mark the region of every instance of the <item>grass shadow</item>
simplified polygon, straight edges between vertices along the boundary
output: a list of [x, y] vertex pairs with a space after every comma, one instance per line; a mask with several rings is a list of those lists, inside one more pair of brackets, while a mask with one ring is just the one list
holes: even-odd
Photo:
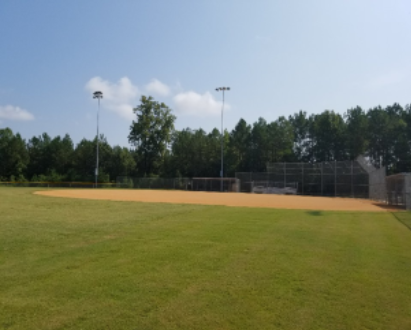
[[391, 205], [384, 203], [379, 202], [376, 202], [372, 203], [372, 204], [386, 210], [389, 210], [394, 212], [396, 211], [400, 211], [398, 212], [404, 211], [404, 207], [399, 206]]
[[391, 212], [392, 215], [401, 223], [410, 230], [411, 230], [411, 212], [404, 211], [402, 212]]
[[307, 211], [306, 213], [311, 216], [324, 216], [324, 213], [321, 211], [316, 210], [314, 211]]

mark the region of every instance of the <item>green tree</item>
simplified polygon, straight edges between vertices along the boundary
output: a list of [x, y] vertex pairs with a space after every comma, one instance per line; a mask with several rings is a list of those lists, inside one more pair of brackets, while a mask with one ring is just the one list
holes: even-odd
[[192, 158], [195, 154], [193, 153], [194, 151], [193, 143], [194, 141], [193, 137], [194, 133], [191, 129], [187, 128], [180, 131], [176, 131], [173, 133], [171, 150], [172, 156], [172, 166], [175, 173], [184, 176], [192, 176], [191, 170], [193, 165]]
[[73, 160], [73, 169], [69, 173], [69, 179], [72, 181], [93, 181], [93, 177], [96, 165], [96, 145], [91, 141], [84, 138], [77, 145], [74, 151]]
[[294, 133], [292, 124], [284, 117], [280, 116], [276, 121], [269, 124], [267, 128], [268, 134], [268, 146], [269, 150], [268, 161], [271, 162], [280, 162], [291, 161], [293, 156]]
[[293, 128], [294, 143], [293, 147], [294, 157], [295, 160], [301, 162], [307, 162], [311, 160], [312, 156], [312, 141], [310, 137], [310, 129], [312, 121], [308, 116], [306, 112], [300, 110], [299, 112], [289, 117], [289, 121]]
[[189, 128], [174, 132], [173, 136], [171, 152], [172, 158], [172, 166], [174, 169], [174, 173], [186, 177], [191, 177], [198, 176], [204, 169], [204, 164], [201, 163], [204, 160], [206, 152], [207, 136], [204, 130], [194, 131]]
[[[205, 158], [208, 162], [202, 165], [203, 169], [203, 173], [198, 173], [197, 176], [220, 177], [221, 165], [221, 132], [215, 127], [207, 136], [206, 144], [205, 149]], [[225, 145], [227, 145], [226, 137], [224, 134]], [[227, 170], [224, 167], [224, 177]]]
[[[67, 173], [69, 180], [74, 181], [80, 180], [83, 181], [94, 181], [94, 176], [96, 164], [96, 156], [97, 139], [92, 140], [82, 139], [77, 145], [73, 154], [73, 169]], [[101, 134], [99, 141], [99, 169], [98, 182], [108, 182], [110, 178], [108, 173], [111, 159], [111, 152], [112, 150], [105, 137]]]
[[51, 160], [51, 168], [64, 177], [68, 171], [72, 166], [74, 149], [74, 145], [72, 140], [68, 134], [67, 134], [62, 138], [58, 136], [51, 140], [50, 144], [48, 148], [48, 153]]
[[315, 160], [318, 161], [326, 161], [343, 160], [347, 158], [345, 147], [345, 142], [346, 130], [345, 123], [341, 115], [331, 111], [327, 110], [322, 113], [314, 116], [313, 127], [314, 152]]
[[242, 172], [249, 171], [251, 166], [250, 161], [251, 128], [244, 119], [240, 119], [235, 127], [230, 134], [227, 155], [229, 166], [228, 164], [228, 169], [229, 175], [233, 175], [237, 172]]
[[41, 134], [43, 135], [29, 139], [27, 146], [28, 154], [29, 152], [30, 162], [27, 171], [28, 177], [31, 178], [36, 175], [46, 174], [52, 167], [52, 161], [49, 152], [49, 146], [51, 142], [51, 137], [46, 133]]
[[388, 112], [380, 106], [371, 109], [367, 112], [368, 124], [369, 122], [368, 137], [369, 141], [368, 154], [372, 162], [377, 166], [379, 165], [388, 166], [392, 163], [394, 144], [390, 137], [392, 133], [395, 122], [390, 116]]
[[260, 172], [266, 170], [266, 166], [269, 159], [269, 144], [268, 125], [265, 119], [261, 117], [254, 123], [251, 130], [250, 156], [251, 167], [251, 171]]
[[30, 158], [30, 163], [27, 172], [29, 178], [40, 175], [51, 178], [51, 181], [63, 181], [67, 179], [66, 175], [72, 167], [74, 147], [70, 136], [67, 134], [62, 138], [58, 136], [52, 139], [46, 132], [41, 135], [30, 139], [27, 144], [27, 148]]
[[134, 145], [139, 156], [139, 160], [138, 169], [140, 173], [146, 175], [159, 174], [164, 161], [167, 149], [171, 139], [174, 128], [174, 122], [176, 117], [171, 113], [171, 109], [163, 103], [156, 102], [152, 97], [141, 96], [140, 105], [133, 109], [137, 119], [133, 120], [128, 138], [130, 143]]
[[23, 179], [23, 175], [26, 169], [29, 162], [29, 156], [26, 149], [25, 142], [18, 133], [15, 136], [10, 128], [6, 128], [4, 129], [0, 129], [0, 180], [8, 180], [11, 176], [16, 177]]
[[359, 155], [365, 154], [368, 147], [368, 134], [366, 134], [369, 128], [368, 124], [368, 120], [367, 116], [365, 112], [361, 107], [357, 106], [357, 107], [347, 110], [345, 115], [346, 123], [346, 143], [347, 151], [351, 160], [355, 159]]
[[376, 165], [381, 165], [386, 166], [389, 173], [408, 169], [407, 162], [409, 159], [410, 142], [409, 137], [409, 127], [407, 123], [407, 112], [398, 104], [395, 103], [391, 106], [389, 106], [384, 109], [380, 106], [372, 108], [367, 113], [369, 124], [368, 136], [369, 140], [369, 144], [368, 153], [372, 162]]
[[131, 152], [126, 147], [114, 146], [112, 150], [109, 163], [107, 167], [108, 172], [112, 181], [119, 176], [131, 176], [136, 167], [136, 163]]

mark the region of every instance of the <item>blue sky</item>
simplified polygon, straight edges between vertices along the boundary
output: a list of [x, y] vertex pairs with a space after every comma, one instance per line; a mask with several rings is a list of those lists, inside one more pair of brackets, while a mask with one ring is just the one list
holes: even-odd
[[241, 117], [251, 124], [261, 117], [269, 121], [303, 110], [309, 113], [319, 113], [327, 109], [342, 113], [358, 104], [366, 109], [378, 105], [384, 106], [397, 102], [403, 105], [411, 103], [411, 44], [409, 40], [411, 29], [411, 1], [347, 0], [278, 1], [274, 0], [201, 0], [35, 1], [1, 0], [0, 5], [0, 29], [2, 33], [0, 59], [0, 128], [9, 127], [27, 139], [47, 131], [52, 137], [69, 133], [76, 144], [83, 138], [92, 139], [96, 133], [97, 101], [92, 99], [92, 91], [102, 90], [105, 96], [101, 103], [100, 130], [112, 145], [128, 146], [127, 136], [133, 116], [131, 108], [138, 106], [140, 95], [150, 95], [168, 105], [177, 117], [176, 128], [202, 128], [207, 131], [220, 126], [221, 94], [215, 91], [215, 87], [230, 86], [232, 91], [227, 92], [224, 125], [230, 131]]

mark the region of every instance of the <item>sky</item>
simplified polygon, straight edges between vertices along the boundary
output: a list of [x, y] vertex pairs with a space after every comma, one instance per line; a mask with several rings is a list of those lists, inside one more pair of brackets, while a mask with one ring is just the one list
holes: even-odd
[[100, 133], [104, 134], [111, 145], [129, 146], [128, 135], [135, 115], [132, 109], [138, 106], [141, 95], [150, 96], [170, 107], [176, 117], [175, 126], [178, 130], [185, 128], [210, 130], [221, 127], [222, 93], [216, 91], [216, 87], [230, 87], [230, 91], [225, 92], [224, 128], [231, 131], [242, 117], [251, 124], [261, 117], [270, 122], [281, 116], [289, 116], [301, 110], [313, 115], [329, 109], [341, 114], [358, 105], [365, 109], [379, 105], [386, 106], [397, 102], [404, 106], [411, 103], [411, 44], [409, 40], [411, 29], [411, 0], [286, 0], [125, 0], [101, 1], [0, 0], [0, 14], [1, 47], [0, 54], [0, 129], [8, 127], [28, 139], [46, 132], [52, 137], [69, 134], [76, 145], [82, 138], [93, 139], [96, 134], [98, 103], [92, 96], [94, 91], [103, 91], [100, 112]]

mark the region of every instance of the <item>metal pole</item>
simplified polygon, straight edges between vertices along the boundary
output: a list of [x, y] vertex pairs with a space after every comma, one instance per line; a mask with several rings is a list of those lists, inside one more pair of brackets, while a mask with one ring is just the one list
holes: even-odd
[[302, 191], [302, 195], [304, 195], [304, 163], [302, 163], [302, 188], [301, 186]]
[[353, 199], [354, 197], [354, 185], [353, 180], [354, 182], [353, 174], [354, 176], [353, 167], [353, 161], [351, 161], [351, 194]]
[[334, 174], [335, 178], [334, 176], [335, 192], [335, 198], [337, 195], [337, 163], [335, 159], [334, 164], [335, 164], [334, 167], [335, 167]]
[[223, 192], [223, 169], [224, 165], [223, 156], [224, 145], [223, 126], [223, 115], [225, 96], [224, 89], [222, 90], [223, 94], [223, 101], [221, 115], [221, 169], [220, 173], [221, 181], [221, 192]]
[[319, 163], [321, 164], [321, 195], [323, 195], [323, 162]]
[[98, 177], [99, 161], [99, 119], [100, 103], [100, 99], [103, 98], [103, 94], [101, 91], [97, 91], [93, 93], [93, 98], [97, 98], [98, 100], [97, 122], [97, 136], [96, 159], [95, 178], [95, 187], [97, 188]]
[[98, 98], [98, 104], [97, 121], [97, 141], [96, 158], [96, 162], [95, 179], [95, 187], [97, 188], [98, 177], [99, 159], [99, 120], [100, 102], [100, 98]]
[[221, 184], [220, 182], [220, 187], [221, 193], [223, 190], [223, 181], [224, 173], [223, 175], [224, 165], [224, 159], [223, 161], [224, 155], [223, 156], [224, 150], [224, 140], [223, 121], [223, 115], [225, 100], [225, 90], [229, 91], [230, 89], [230, 87], [220, 87], [216, 88], [216, 90], [217, 92], [222, 91], [223, 95], [223, 100], [221, 114], [221, 161], [220, 178]]

